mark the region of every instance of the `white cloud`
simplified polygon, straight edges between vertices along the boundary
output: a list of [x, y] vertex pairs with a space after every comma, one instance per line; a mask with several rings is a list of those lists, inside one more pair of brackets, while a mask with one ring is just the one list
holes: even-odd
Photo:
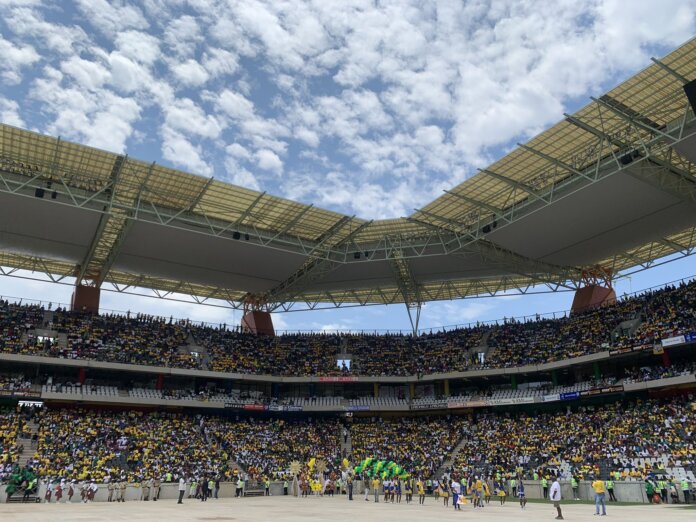
[[125, 94], [132, 94], [137, 91], [146, 88], [151, 80], [151, 76], [147, 68], [141, 64], [114, 50], [108, 57], [108, 61], [111, 69], [111, 82], [117, 89]]
[[29, 67], [38, 61], [41, 58], [32, 45], [14, 45], [12, 42], [4, 39], [0, 33], [0, 55], [2, 58], [0, 61], [0, 74], [4, 82], [8, 84], [19, 84], [22, 80], [22, 69]]
[[53, 116], [53, 120], [46, 126], [49, 133], [82, 142], [88, 145], [120, 153], [125, 151], [125, 143], [132, 133], [134, 122], [139, 118], [141, 109], [137, 102], [131, 98], [124, 98], [106, 89], [90, 92], [77, 85], [72, 85], [64, 81], [64, 75], [56, 69], [45, 68], [44, 77], [35, 80], [32, 86], [31, 93], [32, 98], [42, 103], [45, 110]]
[[88, 23], [103, 33], [108, 36], [113, 36], [126, 29], [147, 29], [149, 25], [142, 12], [138, 7], [122, 2], [111, 3], [106, 0], [77, 0], [77, 6]]
[[206, 83], [210, 77], [208, 71], [201, 65], [193, 59], [189, 59], [184, 62], [176, 64], [172, 66], [172, 71], [178, 80], [185, 85], [189, 87], [198, 87]]
[[235, 54], [223, 49], [215, 48], [210, 48], [205, 52], [203, 53], [202, 60], [203, 65], [210, 76], [214, 78], [220, 76], [229, 76], [234, 74], [238, 68], [238, 60]]
[[151, 65], [160, 58], [161, 54], [159, 40], [155, 37], [149, 34], [139, 31], [130, 30], [119, 32], [116, 36], [115, 41], [115, 45], [120, 54], [130, 59], [147, 65]]
[[222, 128], [216, 117], [207, 114], [189, 98], [177, 99], [171, 102], [164, 108], [165, 114], [165, 125], [179, 132], [190, 134], [212, 139], [216, 138], [220, 135]]
[[88, 46], [89, 40], [87, 33], [83, 28], [76, 26], [66, 26], [59, 23], [51, 23], [44, 20], [38, 10], [30, 5], [20, 3], [3, 11], [3, 19], [9, 31], [21, 38], [29, 39], [35, 47], [45, 47], [50, 51], [62, 55], [70, 55]]
[[61, 64], [61, 71], [74, 78], [77, 83], [87, 90], [94, 91], [101, 88], [104, 84], [108, 82], [111, 77], [109, 70], [100, 63], [91, 61], [85, 60], [77, 56], [72, 56]]
[[283, 163], [279, 157], [272, 151], [267, 149], [264, 149], [257, 151], [256, 156], [257, 164], [261, 169], [270, 171], [278, 175], [282, 174], [283, 167]]
[[0, 121], [6, 124], [13, 125], [17, 127], [24, 127], [25, 123], [19, 114], [19, 106], [16, 101], [4, 98], [0, 96]]
[[212, 174], [212, 168], [203, 158], [203, 151], [201, 146], [193, 144], [184, 134], [175, 130], [168, 126], [164, 126], [161, 131], [162, 145], [162, 157], [173, 164], [188, 170], [193, 173], [200, 175], [208, 176]]
[[226, 147], [226, 152], [230, 155], [236, 158], [243, 159], [248, 159], [252, 156], [247, 149], [241, 145], [237, 143], [233, 143]]
[[183, 57], [187, 57], [194, 54], [198, 46], [203, 40], [199, 23], [193, 16], [186, 15], [172, 21], [168, 24], [164, 34], [164, 41], [167, 46], [176, 56]]

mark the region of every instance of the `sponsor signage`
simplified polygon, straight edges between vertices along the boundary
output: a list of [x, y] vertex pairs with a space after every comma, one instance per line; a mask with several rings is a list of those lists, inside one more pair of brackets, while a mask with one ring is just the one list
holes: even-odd
[[686, 342], [690, 343], [691, 342], [696, 342], [696, 332], [692, 332], [684, 335], [685, 341]]
[[647, 344], [649, 345], [641, 345], [632, 347], [628, 347], [609, 351], [609, 355], [612, 356], [620, 355], [628, 353], [637, 352], [647, 350], [651, 350], [654, 346]]
[[352, 405], [350, 406], [346, 406], [344, 407], [346, 411], [369, 411], [370, 407], [367, 405]]
[[41, 398], [41, 392], [31, 391], [20, 391], [4, 390], [0, 390], [0, 396], [5, 397], [16, 397], [20, 398], [24, 397], [37, 398]]
[[597, 388], [580, 392], [580, 396], [584, 397], [589, 396], [593, 396], [605, 394], [615, 393], [619, 393], [624, 391], [623, 385], [616, 385], [612, 386], [605, 387]]
[[292, 405], [288, 405], [284, 407], [286, 411], [292, 412], [296, 412], [303, 411], [303, 407], [302, 406]]
[[256, 411], [263, 411], [269, 409], [269, 406], [262, 404], [254, 403], [232, 402], [225, 402], [224, 405], [225, 408], [245, 410]]
[[679, 335], [681, 336], [678, 336], [667, 338], [661, 340], [661, 345], [664, 347], [675, 346], [673, 345], [684, 344], [686, 341], [685, 336], [683, 335]]
[[359, 379], [354, 376], [322, 376], [318, 378], [319, 382], [355, 382]]
[[559, 401], [560, 399], [560, 394], [549, 394], [551, 395], [546, 395], [542, 396], [542, 402], [550, 402]]
[[245, 404], [243, 408], [244, 410], [257, 411], [263, 411], [269, 408], [267, 406], [263, 404]]
[[569, 392], [567, 393], [563, 393], [559, 394], [560, 400], [571, 400], [576, 399], [580, 397], [580, 393], [578, 392]]
[[488, 406], [488, 401], [463, 401], [449, 401], [447, 407], [450, 409], [468, 408], [483, 407]]
[[414, 410], [437, 409], [442, 409], [448, 407], [448, 401], [434, 401], [427, 403], [411, 404], [410, 409]]
[[493, 406], [504, 405], [525, 404], [534, 403], [534, 397], [521, 397], [519, 398], [493, 399], [489, 399], [483, 402], [487, 403], [487, 405]]

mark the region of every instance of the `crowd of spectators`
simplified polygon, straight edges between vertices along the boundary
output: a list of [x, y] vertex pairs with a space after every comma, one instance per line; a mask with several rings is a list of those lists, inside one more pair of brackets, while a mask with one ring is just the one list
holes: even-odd
[[[400, 418], [356, 418], [345, 426], [337, 417], [293, 418], [244, 417], [240, 418], [156, 412], [124, 411], [120, 412], [85, 409], [44, 409], [38, 416], [39, 427], [37, 451], [29, 464], [42, 477], [103, 481], [120, 477], [135, 482], [172, 475], [190, 477], [212, 476], [229, 481], [242, 471], [255, 478], [284, 476], [296, 460], [302, 467], [311, 459], [327, 462], [326, 473], [339, 471], [344, 457], [355, 464], [368, 457], [395, 462], [417, 476], [432, 477], [453, 456], [452, 471], [519, 474], [530, 477], [539, 470], [569, 466], [579, 478], [599, 473], [603, 462], [620, 462], [623, 476], [641, 478], [651, 471], [648, 463], [639, 468], [633, 459], [662, 458], [687, 468], [696, 465], [696, 413], [691, 396], [669, 399], [620, 402], [540, 413], [496, 413]], [[6, 472], [17, 457], [16, 441], [23, 419], [14, 411], [0, 413], [0, 473]], [[349, 439], [353, 454], [341, 454], [341, 443]]]
[[680, 376], [696, 373], [696, 362], [686, 362], [667, 366], [661, 365], [624, 368], [623, 371], [624, 376], [622, 380], [624, 384], [637, 382], [641, 382]]
[[30, 305], [14, 304], [4, 300], [0, 300], [0, 351], [14, 353], [32, 353], [32, 348], [25, 340], [35, 328], [42, 325], [44, 318], [44, 311], [40, 306]]
[[[492, 351], [484, 366], [490, 368], [513, 367], [555, 361], [598, 352], [613, 347], [630, 347], [658, 343], [663, 338], [696, 331], [696, 281], [676, 286], [668, 286], [662, 289], [646, 293], [566, 318], [532, 320], [523, 322], [509, 321], [493, 330], [487, 342]], [[612, 335], [622, 322], [636, 319], [643, 320], [634, 335], [621, 334], [612, 339]]]
[[164, 477], [169, 473], [189, 477], [215, 476], [229, 481], [239, 473], [238, 466], [252, 477], [277, 476], [288, 471], [291, 462], [296, 460], [304, 464], [311, 458], [326, 460], [330, 470], [337, 470], [340, 464], [338, 440], [339, 425], [336, 419], [315, 420], [240, 419], [195, 415], [136, 412], [117, 412], [75, 409], [48, 409], [41, 413], [37, 452], [31, 463], [42, 477], [103, 481], [124, 476], [131, 482]]
[[359, 462], [368, 457], [373, 457], [377, 460], [394, 461], [409, 472], [417, 476], [430, 477], [439, 469], [444, 460], [452, 451], [459, 441], [467, 423], [464, 417], [434, 417], [430, 418], [369, 419], [356, 419], [350, 429], [354, 461]]
[[[338, 376], [346, 374], [372, 376], [410, 376], [484, 368], [502, 368], [555, 361], [593, 353], [611, 348], [654, 344], [666, 337], [696, 331], [696, 280], [623, 299], [614, 304], [567, 317], [524, 321], [506, 320], [502, 324], [464, 328], [415, 336], [399, 334], [291, 334], [274, 337], [254, 336], [224, 327], [195, 326], [188, 322], [142, 315], [93, 315], [57, 310], [53, 312], [50, 324], [43, 324], [43, 310], [35, 306], [14, 305], [0, 300], [0, 351], [5, 352], [134, 364], [140, 364], [247, 374], [266, 374], [282, 376]], [[67, 336], [67, 343], [32, 335], [38, 325]], [[485, 340], [488, 353], [485, 360], [480, 359], [476, 349]], [[350, 367], [339, 367], [337, 361], [342, 353], [352, 360]], [[636, 323], [635, 331], [619, 329], [626, 321]], [[192, 353], [191, 346], [198, 346], [202, 354]]]
[[101, 361], [135, 364], [153, 364], [171, 367], [189, 368], [196, 367], [196, 360], [188, 353], [183, 353], [178, 349], [187, 342], [188, 334], [186, 322], [138, 314], [132, 317], [128, 315], [97, 315], [73, 313], [59, 309], [53, 314], [52, 329], [67, 336], [67, 346], [63, 347], [56, 343], [52, 344], [47, 355], [72, 359], [89, 359]]
[[[476, 468], [512, 472], [520, 470], [532, 471], [537, 466], [544, 467], [559, 466], [566, 461], [580, 477], [593, 473], [599, 473], [601, 461], [624, 461], [637, 458], [653, 458], [666, 456], [671, 460], [686, 465], [696, 464], [696, 413], [691, 399], [683, 397], [670, 400], [647, 400], [626, 404], [617, 402], [599, 406], [581, 407], [574, 411], [560, 411], [535, 415], [523, 414], [489, 414], [477, 416], [459, 432], [464, 442], [454, 462], [454, 469]], [[634, 470], [633, 476], [640, 476], [650, 470]]]
[[20, 428], [20, 417], [14, 410], [0, 410], [0, 480], [4, 479], [5, 473], [9, 476], [13, 463], [16, 462], [18, 454], [17, 439]]
[[118, 477], [125, 473], [130, 481], [164, 477], [166, 473], [183, 473], [187, 476], [200, 476], [224, 473], [227, 459], [217, 446], [209, 442], [204, 435], [201, 416], [168, 413], [116, 412], [75, 409], [46, 409], [40, 414], [38, 445], [34, 463], [42, 477], [103, 481], [109, 478]]
[[250, 418], [231, 422], [225, 419], [215, 418], [206, 423], [207, 433], [213, 436], [227, 454], [232, 455], [234, 460], [252, 476], [279, 476], [286, 472], [294, 460], [304, 465], [309, 459], [325, 460], [328, 471], [337, 471], [340, 466], [341, 457], [338, 440], [340, 429], [338, 421], [334, 418], [300, 420], [286, 419], [260, 419]]
[[326, 334], [295, 334], [272, 337], [264, 336], [260, 337], [221, 328], [199, 327], [191, 329], [196, 341], [207, 350], [211, 370], [224, 372], [264, 374], [288, 376], [319, 375], [341, 375], [347, 371], [338, 367], [336, 357], [341, 347], [342, 341], [341, 336]]
[[8, 374], [6, 375], [0, 375], [0, 391], [16, 392], [32, 391], [32, 381], [24, 376], [23, 374]]

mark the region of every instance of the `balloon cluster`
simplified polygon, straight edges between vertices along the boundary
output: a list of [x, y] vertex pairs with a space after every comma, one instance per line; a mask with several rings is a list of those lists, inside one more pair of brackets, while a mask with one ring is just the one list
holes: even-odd
[[383, 480], [387, 479], [396, 478], [406, 479], [411, 475], [404, 471], [403, 467], [392, 461], [387, 461], [383, 460], [379, 461], [374, 459], [372, 456], [361, 461], [354, 469], [354, 473], [357, 475], [364, 474], [371, 478], [378, 477]]

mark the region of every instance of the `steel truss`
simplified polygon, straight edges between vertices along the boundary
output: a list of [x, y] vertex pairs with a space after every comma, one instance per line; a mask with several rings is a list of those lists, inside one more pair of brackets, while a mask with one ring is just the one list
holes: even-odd
[[[553, 290], [577, 288], [583, 267], [555, 266], [524, 257], [501, 248], [486, 239], [491, 230], [507, 226], [578, 191], [623, 171], [690, 204], [696, 203], [695, 166], [674, 152], [673, 146], [696, 136], [695, 116], [684, 99], [682, 114], [664, 126], [607, 95], [594, 100], [595, 118], [586, 111], [565, 117], [569, 123], [594, 137], [595, 141], [572, 157], [556, 157], [534, 146], [520, 144], [520, 153], [535, 157], [534, 170], [515, 180], [489, 167], [480, 173], [509, 187], [505, 205], [451, 190], [447, 196], [464, 203], [465, 215], [440, 215], [429, 206], [414, 213], [378, 235], [370, 232], [382, 224], [340, 215], [329, 229], [313, 235], [294, 232], [313, 207], [304, 205], [281, 225], [271, 226], [260, 208], [265, 194], [259, 194], [239, 216], [227, 221], [200, 204], [214, 183], [203, 179], [195, 192], [186, 195], [184, 204], [147, 186], [154, 164], [148, 170], [132, 166], [126, 156], [115, 156], [109, 177], [91, 179], [88, 172], [69, 172], [60, 160], [65, 146], [57, 139], [50, 164], [30, 165], [0, 156], [0, 192], [33, 198], [35, 190], [50, 186], [58, 197], [52, 204], [64, 204], [101, 214], [98, 228], [86, 257], [77, 266], [12, 254], [0, 256], [11, 269], [3, 269], [3, 275], [14, 275], [17, 268], [49, 273], [59, 284], [75, 276], [79, 282], [105, 287], [111, 285], [114, 291], [128, 293], [147, 286], [159, 299], [182, 294], [196, 295], [195, 301], [224, 300], [232, 309], [241, 307], [245, 292], [118, 272], [111, 268], [131, 225], [138, 220], [237, 242], [243, 234], [251, 244], [304, 256], [303, 266], [261, 298], [269, 310], [291, 310], [299, 303], [313, 310], [324, 303], [334, 307], [405, 302], [410, 312], [426, 301], [511, 292], [525, 293], [540, 283]], [[408, 260], [442, 255], [479, 256], [504, 274], [493, 278], [456, 281], [415, 281]], [[648, 268], [665, 256], [693, 255], [695, 242], [693, 229], [665, 237], [600, 262], [615, 273], [631, 267]], [[395, 282], [385, 287], [312, 291], [313, 285], [344, 264], [355, 262], [357, 254], [361, 263], [389, 262]], [[687, 79], [662, 62], [653, 61], [683, 85]], [[683, 93], [675, 93], [655, 103], [669, 104], [682, 103]]]

